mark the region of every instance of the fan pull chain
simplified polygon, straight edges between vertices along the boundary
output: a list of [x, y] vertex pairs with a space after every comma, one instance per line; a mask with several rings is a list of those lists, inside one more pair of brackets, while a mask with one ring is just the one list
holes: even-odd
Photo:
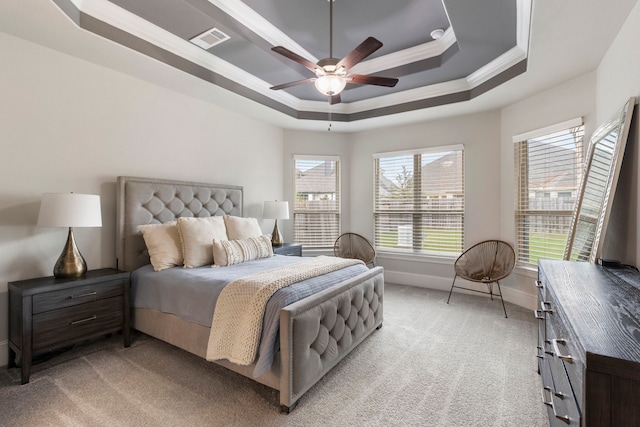
[[332, 123], [331, 124], [332, 118], [332, 108], [331, 99], [331, 95], [329, 95], [329, 101], [328, 120], [328, 132], [330, 132], [331, 131]]

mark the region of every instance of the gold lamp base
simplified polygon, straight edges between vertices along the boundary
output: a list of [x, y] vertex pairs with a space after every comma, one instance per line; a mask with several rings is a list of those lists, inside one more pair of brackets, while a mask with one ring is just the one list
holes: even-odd
[[76, 245], [73, 234], [72, 227], [69, 227], [68, 239], [63, 250], [54, 267], [53, 273], [55, 278], [75, 278], [83, 276], [87, 270], [87, 266], [86, 262], [79, 251]]
[[278, 228], [277, 222], [276, 218], [274, 228], [272, 234], [272, 246], [282, 246], [284, 242], [283, 243], [283, 238]]

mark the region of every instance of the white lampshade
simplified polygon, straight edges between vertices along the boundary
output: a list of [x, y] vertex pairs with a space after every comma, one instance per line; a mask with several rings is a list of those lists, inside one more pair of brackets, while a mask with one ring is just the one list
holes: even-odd
[[284, 201], [265, 201], [263, 208], [263, 218], [268, 219], [289, 219], [289, 206], [288, 202]]
[[315, 80], [315, 85], [318, 91], [323, 94], [329, 96], [337, 95], [342, 92], [346, 85], [346, 80], [342, 77], [334, 75], [325, 75], [320, 77]]
[[100, 196], [96, 195], [67, 193], [48, 193], [43, 195], [37, 225], [45, 227], [102, 227], [100, 201]]

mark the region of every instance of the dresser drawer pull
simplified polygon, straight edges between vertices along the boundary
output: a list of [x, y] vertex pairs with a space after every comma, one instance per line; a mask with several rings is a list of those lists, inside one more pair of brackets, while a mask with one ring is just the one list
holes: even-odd
[[552, 343], [556, 357], [560, 359], [569, 363], [573, 363], [573, 357], [570, 355], [564, 355], [560, 353], [559, 349], [558, 344], [566, 345], [566, 340], [562, 339], [554, 339], [553, 338]]
[[[568, 415], [558, 415], [556, 412], [555, 406], [553, 402], [553, 395], [550, 387], [546, 386], [544, 387], [543, 388], [543, 394], [542, 392], [543, 403], [547, 406], [551, 407], [555, 418], [557, 418], [568, 424], [570, 424], [570, 419]], [[549, 400], [546, 399], [545, 392], [548, 392], [549, 396]]]
[[541, 289], [545, 288], [544, 287], [542, 283], [538, 280], [536, 280], [535, 283], [536, 288]]
[[88, 297], [97, 295], [97, 291], [93, 291], [84, 294], [76, 295], [71, 295], [70, 294], [69, 299], [75, 299]]
[[537, 309], [535, 310], [534, 311], [534, 315], [535, 319], [540, 320], [545, 320], [545, 318], [542, 310], [538, 309]]
[[541, 301], [540, 304], [540, 310], [546, 313], [553, 313], [553, 309], [550, 308], [551, 303], [547, 301]]
[[83, 319], [77, 320], [70, 322], [70, 325], [75, 325], [84, 323], [97, 319], [97, 316], [95, 315], [91, 315], [93, 316]]
[[543, 347], [539, 346], [537, 346], [536, 358], [540, 359], [544, 359], [544, 355], [541, 353], [544, 353], [544, 351]]

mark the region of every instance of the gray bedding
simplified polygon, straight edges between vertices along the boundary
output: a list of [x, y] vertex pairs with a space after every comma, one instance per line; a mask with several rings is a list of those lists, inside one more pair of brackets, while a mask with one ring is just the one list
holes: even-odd
[[[155, 272], [150, 264], [139, 268], [133, 272], [131, 284], [132, 306], [136, 308], [149, 308], [176, 315], [185, 320], [210, 327], [217, 299], [223, 288], [234, 280], [254, 273], [304, 261], [305, 258], [275, 255], [277, 256], [242, 263], [222, 268], [203, 267], [190, 269], [176, 267], [159, 272]], [[259, 377], [270, 369], [275, 355], [279, 348], [279, 315], [280, 309], [290, 304], [368, 270], [365, 265], [356, 265], [303, 281], [277, 291], [267, 304], [258, 356], [253, 376]]]

